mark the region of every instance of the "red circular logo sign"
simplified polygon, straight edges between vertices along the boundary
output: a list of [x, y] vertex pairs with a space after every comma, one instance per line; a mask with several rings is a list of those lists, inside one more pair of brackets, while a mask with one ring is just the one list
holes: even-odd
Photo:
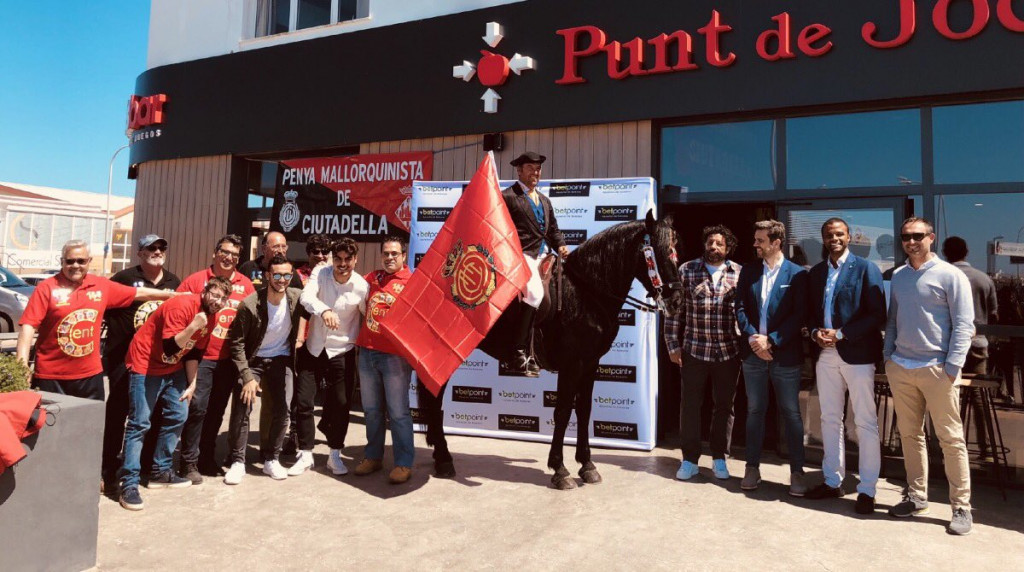
[[470, 246], [457, 263], [453, 274], [452, 293], [468, 306], [474, 307], [484, 302], [494, 290], [496, 281], [494, 269], [487, 257], [481, 252]]
[[96, 322], [99, 312], [94, 309], [80, 309], [66, 315], [58, 325], [56, 330], [58, 347], [67, 355], [73, 357], [82, 357], [90, 354], [95, 350]]

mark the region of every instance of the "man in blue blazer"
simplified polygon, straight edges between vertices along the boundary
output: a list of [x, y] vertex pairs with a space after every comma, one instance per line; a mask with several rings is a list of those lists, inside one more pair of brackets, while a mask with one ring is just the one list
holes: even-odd
[[807, 271], [783, 257], [782, 247], [786, 239], [785, 224], [774, 220], [766, 220], [755, 223], [754, 247], [763, 264], [744, 265], [739, 277], [735, 302], [737, 322], [745, 340], [740, 348], [748, 405], [746, 428], [746, 472], [741, 484], [742, 490], [755, 490], [760, 482], [759, 464], [763, 446], [765, 415], [768, 401], [769, 381], [774, 387], [775, 395], [783, 416], [790, 460], [791, 478], [789, 495], [802, 497], [807, 490], [803, 475], [804, 456], [802, 420], [799, 405], [799, 393], [803, 352], [801, 335], [806, 313]]
[[845, 477], [844, 425], [843, 419], [848, 389], [858, 435], [860, 480], [855, 510], [862, 515], [874, 512], [876, 487], [881, 460], [874, 392], [875, 365], [882, 357], [881, 329], [885, 326], [886, 314], [882, 274], [875, 264], [849, 252], [850, 229], [842, 218], [830, 218], [821, 227], [822, 240], [829, 257], [811, 269], [808, 313], [811, 336], [820, 351], [816, 366], [816, 377], [820, 404], [824, 448], [823, 467], [825, 482], [807, 492], [808, 499], [838, 498], [843, 496], [842, 482]]

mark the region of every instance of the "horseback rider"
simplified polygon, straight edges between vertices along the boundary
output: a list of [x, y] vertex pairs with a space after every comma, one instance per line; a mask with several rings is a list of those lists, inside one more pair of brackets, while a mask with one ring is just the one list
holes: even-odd
[[535, 314], [544, 297], [544, 289], [539, 270], [539, 258], [543, 255], [549, 255], [555, 250], [563, 258], [568, 256], [569, 251], [559, 227], [549, 199], [538, 191], [537, 186], [541, 178], [542, 166], [547, 157], [531, 151], [522, 154], [509, 163], [516, 168], [518, 182], [503, 191], [502, 195], [516, 229], [530, 273], [516, 332], [515, 354], [509, 366], [511, 372], [536, 377], [540, 370], [530, 351], [529, 340]]

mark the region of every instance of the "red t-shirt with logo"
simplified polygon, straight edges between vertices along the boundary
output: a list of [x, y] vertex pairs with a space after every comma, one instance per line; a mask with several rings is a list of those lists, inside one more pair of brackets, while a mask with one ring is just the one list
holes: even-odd
[[[228, 331], [237, 313], [237, 307], [244, 298], [255, 291], [250, 279], [237, 271], [231, 276], [232, 292], [228, 302], [222, 310], [218, 312], [211, 324], [212, 329], [209, 343], [202, 359], [217, 361], [230, 358], [230, 351], [229, 346], [226, 342]], [[215, 276], [211, 267], [194, 273], [186, 278], [177, 289], [180, 292], [201, 293], [207, 282]]]
[[209, 325], [194, 334], [180, 349], [175, 355], [169, 357], [164, 355], [163, 341], [174, 337], [185, 329], [201, 310], [201, 295], [194, 294], [186, 296], [178, 296], [167, 301], [154, 311], [136, 333], [129, 347], [126, 362], [127, 367], [133, 372], [145, 375], [167, 375], [183, 368], [182, 358], [194, 348], [206, 348], [211, 338]]
[[411, 272], [408, 267], [404, 267], [396, 273], [390, 274], [383, 270], [379, 270], [368, 273], [364, 277], [369, 285], [369, 291], [364, 322], [356, 341], [358, 346], [393, 354], [399, 353], [392, 342], [386, 337], [380, 327], [379, 320], [383, 318], [390, 309], [397, 297], [405, 287], [406, 283], [411, 276]]
[[35, 376], [43, 379], [70, 380], [88, 378], [101, 372], [100, 338], [105, 309], [127, 307], [134, 302], [137, 289], [116, 283], [103, 277], [87, 274], [77, 288], [72, 288], [65, 278], [59, 274], [38, 283], [18, 324], [37, 328]]

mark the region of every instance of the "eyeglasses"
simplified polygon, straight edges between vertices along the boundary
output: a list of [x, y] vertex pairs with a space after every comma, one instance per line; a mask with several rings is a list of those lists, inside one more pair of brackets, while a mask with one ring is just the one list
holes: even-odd
[[331, 253], [330, 249], [312, 249], [307, 253], [317, 255], [327, 255], [331, 254]]
[[218, 303], [223, 302], [229, 299], [231, 295], [217, 294], [213, 293], [212, 291], [207, 291], [206, 296], [211, 303]]
[[915, 233], [901, 233], [900, 237], [903, 242], [909, 242], [913, 239], [914, 241], [921, 242], [929, 233], [917, 232]]
[[145, 247], [145, 250], [152, 252], [163, 252], [167, 251], [167, 246], [165, 245], [162, 246], [158, 245], [152, 245]]
[[227, 258], [236, 260], [239, 259], [240, 254], [236, 252], [231, 252], [226, 250], [222, 248], [217, 249], [217, 253]]
[[63, 261], [65, 265], [71, 266], [76, 264], [82, 266], [87, 265], [91, 260], [87, 258], [65, 258]]
[[293, 278], [294, 274], [292, 273], [280, 274], [282, 273], [273, 273], [272, 276], [273, 280], [281, 281], [279, 280], [289, 281]]

